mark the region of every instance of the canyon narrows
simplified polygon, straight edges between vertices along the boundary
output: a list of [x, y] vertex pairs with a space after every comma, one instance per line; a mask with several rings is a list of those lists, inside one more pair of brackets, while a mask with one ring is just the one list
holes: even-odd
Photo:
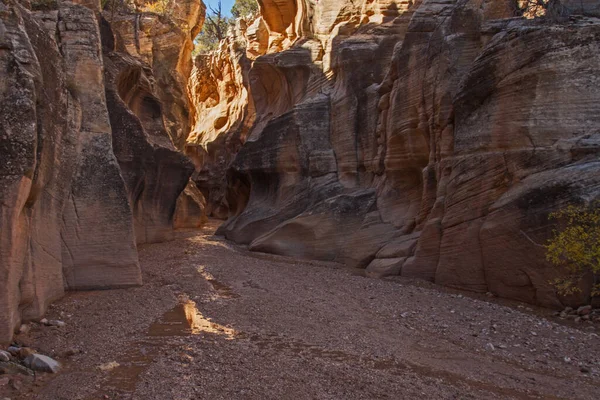
[[[593, 285], [599, 280], [593, 271], [579, 277], [577, 292], [565, 295], [556, 290], [569, 271], [548, 259], [546, 246], [558, 224], [549, 216], [571, 205], [598, 205], [600, 189], [600, 0], [258, 0], [259, 12], [236, 19], [216, 50], [192, 56], [194, 43], [205, 22], [206, 7], [201, 0], [0, 0], [0, 343], [13, 345], [0, 353], [0, 395], [28, 398], [415, 398], [593, 398], [600, 374], [598, 324]], [[50, 362], [30, 346], [62, 361], [65, 372], [30, 383], [33, 362]], [[538, 306], [565, 310], [556, 316]]]
[[600, 111], [597, 80], [600, 73], [599, 32], [600, 5], [595, 1], [550, 1], [546, 18], [534, 18], [535, 10], [517, 11], [528, 2], [507, 0], [405, 1], [277, 1], [260, 2], [262, 15], [250, 21], [241, 20], [216, 53], [197, 57], [190, 82], [195, 118], [185, 151], [197, 165], [194, 180], [207, 199], [207, 212], [213, 217], [229, 219], [217, 232], [256, 251], [342, 263], [364, 269], [373, 277], [396, 275], [433, 281], [439, 284], [551, 307], [588, 301], [592, 280], [588, 279], [579, 296], [559, 298], [549, 282], [561, 276], [562, 270], [546, 260], [544, 247], [556, 226], [547, 216], [569, 204], [592, 203], [600, 197], [599, 127]]

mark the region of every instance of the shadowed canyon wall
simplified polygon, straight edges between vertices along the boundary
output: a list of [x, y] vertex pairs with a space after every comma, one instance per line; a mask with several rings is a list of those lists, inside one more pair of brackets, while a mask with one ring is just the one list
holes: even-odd
[[142, 12], [116, 1], [111, 9], [100, 10], [100, 1], [30, 1], [1, 0], [0, 6], [0, 243], [0, 343], [9, 341], [15, 328], [23, 321], [39, 318], [50, 303], [69, 289], [116, 288], [142, 284], [136, 244], [169, 239], [176, 214], [181, 226], [198, 226], [202, 221], [203, 199], [193, 184], [186, 188], [195, 166], [178, 150], [187, 136], [191, 119], [186, 84], [192, 65], [191, 56], [192, 42], [203, 21], [204, 7], [200, 0], [177, 1], [168, 17]]
[[571, 203], [590, 202], [600, 197], [600, 93], [596, 88], [600, 70], [600, 24], [597, 2], [553, 1], [546, 17], [536, 18], [517, 0], [418, 0], [414, 1], [260, 0], [261, 16], [251, 21], [240, 20], [216, 53], [196, 58], [189, 86], [196, 115], [186, 149], [197, 167], [193, 178], [207, 199], [207, 209], [213, 216], [229, 218], [219, 232], [234, 241], [249, 245], [251, 250], [339, 262], [365, 269], [368, 276], [400, 275], [431, 280], [440, 284], [550, 306], [589, 299], [589, 286], [576, 298], [558, 298], [549, 282], [563, 273], [546, 261], [544, 244], [553, 231], [547, 214]]

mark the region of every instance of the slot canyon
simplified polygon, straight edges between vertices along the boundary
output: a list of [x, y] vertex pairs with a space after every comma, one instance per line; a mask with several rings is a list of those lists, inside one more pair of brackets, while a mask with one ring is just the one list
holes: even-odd
[[[215, 0], [53, 0], [0, 0], [0, 400], [197, 399], [592, 399], [600, 398], [600, 21], [600, 0], [257, 0], [256, 12], [230, 18], [226, 33], [211, 51], [196, 51], [197, 40], [214, 21]], [[556, 258], [550, 254], [563, 226], [557, 215], [574, 207], [586, 207], [586, 225]], [[567, 257], [568, 247], [587, 263], [584, 268]], [[577, 280], [565, 289], [575, 265]]]

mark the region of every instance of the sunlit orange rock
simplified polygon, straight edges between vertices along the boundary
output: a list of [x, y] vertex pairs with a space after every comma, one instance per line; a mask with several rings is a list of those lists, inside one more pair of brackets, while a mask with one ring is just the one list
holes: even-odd
[[[270, 38], [262, 56], [255, 53], [265, 45], [252, 42], [246, 28], [223, 44], [213, 60], [245, 47], [243, 72], [225, 77], [204, 73], [190, 87], [197, 91], [213, 85], [213, 95], [194, 101], [228, 119], [223, 121], [205, 112], [187, 149], [196, 155], [197, 178], [205, 183], [208, 205], [231, 216], [219, 232], [253, 250], [341, 262], [366, 269], [373, 276], [394, 273], [431, 280], [441, 284], [551, 306], [561, 303], [548, 282], [562, 272], [545, 260], [543, 245], [553, 230], [547, 214], [571, 202], [590, 201], [599, 196], [598, 93], [591, 82], [599, 76], [597, 21], [588, 17], [597, 12], [595, 2], [562, 2], [569, 22], [550, 16], [545, 19], [524, 17], [510, 0], [349, 2], [324, 0], [318, 1], [260, 1], [263, 20]], [[236, 89], [229, 98], [221, 94], [227, 81]], [[218, 126], [235, 126], [240, 128], [217, 130], [206, 125], [219, 121]]]

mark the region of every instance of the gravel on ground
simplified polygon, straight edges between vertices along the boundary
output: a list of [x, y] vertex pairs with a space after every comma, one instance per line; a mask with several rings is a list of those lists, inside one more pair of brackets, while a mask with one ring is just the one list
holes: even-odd
[[180, 231], [175, 241], [139, 246], [144, 286], [127, 289], [70, 293], [51, 307], [46, 319], [65, 321], [64, 327], [33, 323], [16, 340], [63, 363], [60, 373], [24, 376], [0, 387], [0, 398], [53, 400], [132, 399], [416, 399], [600, 399], [600, 343], [598, 324], [575, 324], [552, 316], [552, 311], [446, 289], [404, 279], [374, 280], [334, 263], [324, 263], [253, 253], [213, 235], [218, 222], [212, 221], [200, 231]]

